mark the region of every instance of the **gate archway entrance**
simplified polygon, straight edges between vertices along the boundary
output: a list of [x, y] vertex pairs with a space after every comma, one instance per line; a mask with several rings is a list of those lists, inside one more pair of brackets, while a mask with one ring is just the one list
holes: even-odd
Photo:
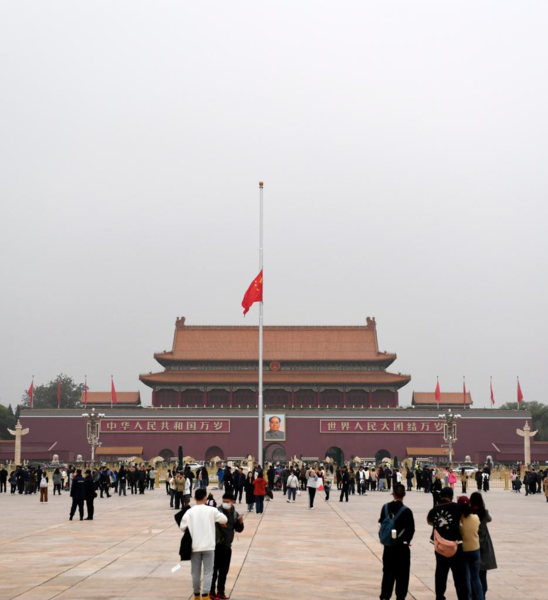
[[171, 450], [166, 448], [160, 451], [159, 454], [164, 460], [164, 461], [169, 462], [173, 460], [174, 458], [176, 461], [177, 454], [175, 453]]
[[340, 447], [331, 447], [326, 451], [326, 456], [332, 459], [336, 465], [340, 466], [344, 464], [344, 453]]
[[211, 461], [210, 460], [215, 457], [219, 457], [224, 460], [225, 456], [223, 451], [220, 447], [214, 446], [212, 446], [206, 450], [205, 457], [203, 458], [207, 461]]
[[264, 454], [265, 460], [272, 462], [283, 462], [287, 460], [287, 454], [285, 448], [282, 444], [278, 443], [270, 443], [264, 450]]
[[386, 458], [390, 459], [392, 454], [388, 451], [384, 449], [381, 449], [376, 452], [375, 457], [376, 462], [378, 463], [382, 462], [382, 460]]

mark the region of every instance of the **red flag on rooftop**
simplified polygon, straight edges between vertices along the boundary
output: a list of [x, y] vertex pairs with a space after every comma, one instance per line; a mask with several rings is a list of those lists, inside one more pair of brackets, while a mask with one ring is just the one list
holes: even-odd
[[88, 394], [87, 377], [86, 375], [85, 379], [84, 392], [84, 406], [87, 407]]
[[263, 271], [261, 270], [259, 274], [251, 284], [246, 292], [242, 301], [242, 306], [244, 310], [243, 314], [246, 315], [252, 305], [256, 302], [263, 302]]
[[28, 393], [30, 401], [30, 407], [33, 407], [33, 402], [34, 386], [34, 382], [33, 379], [29, 388]]
[[518, 404], [520, 404], [522, 403], [524, 398], [523, 395], [520, 384], [519, 380], [518, 378], [517, 391], [517, 398]]
[[113, 379], [111, 377], [111, 404], [115, 404], [117, 403], [117, 399], [115, 387]]
[[60, 408], [61, 394], [61, 381], [62, 380], [58, 379], [57, 397], [58, 403], [58, 408]]
[[491, 404], [493, 405], [495, 404], [495, 400], [493, 388], [492, 383], [492, 379], [491, 377], [490, 386], [490, 392]]
[[467, 392], [466, 391], [465, 379], [463, 376], [463, 405], [466, 406], [466, 396]]
[[441, 401], [441, 393], [439, 381], [438, 379], [435, 391], [435, 399], [437, 403], [440, 403]]

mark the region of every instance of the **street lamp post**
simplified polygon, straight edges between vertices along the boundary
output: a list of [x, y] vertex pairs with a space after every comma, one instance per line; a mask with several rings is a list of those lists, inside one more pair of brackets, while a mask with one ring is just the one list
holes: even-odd
[[457, 439], [457, 427], [456, 420], [461, 418], [461, 414], [453, 414], [450, 407], [447, 414], [443, 413], [438, 415], [440, 419], [444, 420], [444, 434], [443, 432], [444, 439], [449, 449], [449, 464], [452, 464], [453, 452], [453, 446]]
[[95, 448], [101, 446], [101, 442], [99, 441], [100, 435], [100, 425], [101, 419], [107, 416], [103, 413], [95, 413], [95, 408], [92, 408], [91, 413], [83, 413], [81, 417], [88, 419], [87, 426], [87, 440], [91, 447], [91, 463], [93, 464], [95, 460]]

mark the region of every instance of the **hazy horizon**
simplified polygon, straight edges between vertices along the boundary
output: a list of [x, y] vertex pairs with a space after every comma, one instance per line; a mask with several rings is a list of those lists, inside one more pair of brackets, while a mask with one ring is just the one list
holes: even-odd
[[1, 132], [2, 280], [0, 403], [17, 405], [34, 375], [37, 386], [64, 372], [96, 391], [109, 390], [112, 374], [118, 391], [141, 390], [144, 405], [150, 403], [150, 390], [138, 382], [139, 373], [162, 370], [152, 353], [171, 348], [176, 317], [185, 316], [188, 325], [257, 325], [257, 306], [244, 318], [239, 303], [258, 270], [258, 181], [265, 181], [265, 325], [359, 325], [376, 316], [380, 349], [399, 354], [390, 371], [411, 374], [412, 382], [400, 390], [400, 404], [409, 405], [413, 391], [434, 391], [438, 375], [442, 391], [462, 391], [463, 375], [476, 407], [488, 407], [491, 375], [497, 404], [516, 401], [516, 379], [519, 375], [525, 399], [544, 402], [541, 377], [548, 327], [544, 312], [548, 298], [547, 183], [544, 173], [548, 147], [547, 4], [537, 1], [521, 3], [461, 1], [458, 6], [417, 0], [412, 5], [350, 1], [338, 7], [326, 2], [231, 3], [185, 4], [167, 0], [154, 6], [141, 1], [79, 5], [67, 1], [5, 5], [0, 11]]

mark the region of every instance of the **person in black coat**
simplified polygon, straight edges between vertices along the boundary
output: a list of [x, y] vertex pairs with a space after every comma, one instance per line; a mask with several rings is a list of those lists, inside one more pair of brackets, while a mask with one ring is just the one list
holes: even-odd
[[233, 492], [234, 486], [234, 478], [232, 474], [231, 469], [228, 465], [224, 470], [223, 484], [226, 492], [231, 493]]
[[237, 469], [233, 476], [234, 486], [234, 501], [240, 500], [239, 501], [241, 504], [245, 483], [245, 476], [243, 472], [243, 468], [241, 467]]
[[72, 499], [72, 504], [70, 512], [69, 520], [73, 520], [73, 518], [77, 508], [78, 508], [80, 516], [80, 520], [83, 520], [84, 516], [85, 484], [84, 478], [82, 476], [82, 470], [78, 469], [72, 483], [70, 490], [70, 495]]
[[348, 503], [349, 490], [350, 484], [350, 478], [346, 465], [341, 472], [341, 487], [340, 502], [343, 502], [344, 497]]
[[147, 477], [147, 472], [144, 466], [142, 466], [140, 470], [138, 472], [137, 477], [139, 489], [139, 494], [143, 494], [145, 493]]
[[250, 471], [247, 475], [245, 482], [245, 492], [247, 508], [247, 512], [252, 512], [255, 501], [254, 488], [253, 482], [254, 478], [253, 471]]
[[86, 520], [93, 520], [94, 516], [94, 500], [97, 495], [95, 489], [95, 487], [91, 472], [89, 469], [85, 471], [86, 475], [84, 482], [84, 498], [86, 503], [87, 515]]

